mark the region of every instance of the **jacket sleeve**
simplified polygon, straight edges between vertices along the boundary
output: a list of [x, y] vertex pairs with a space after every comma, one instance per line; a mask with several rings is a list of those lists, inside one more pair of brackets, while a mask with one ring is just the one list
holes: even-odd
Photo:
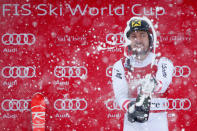
[[164, 57], [162, 57], [159, 61], [157, 67], [156, 78], [157, 82], [159, 83], [157, 87], [154, 91], [158, 93], [164, 93], [166, 91], [170, 84], [172, 80], [174, 68], [173, 63], [168, 59]]
[[125, 78], [124, 70], [121, 60], [120, 60], [114, 64], [112, 74], [112, 81], [113, 89], [115, 96], [116, 100], [121, 108], [125, 111], [129, 110], [128, 109], [128, 105], [130, 102], [129, 98], [128, 97], [128, 86], [127, 82]]

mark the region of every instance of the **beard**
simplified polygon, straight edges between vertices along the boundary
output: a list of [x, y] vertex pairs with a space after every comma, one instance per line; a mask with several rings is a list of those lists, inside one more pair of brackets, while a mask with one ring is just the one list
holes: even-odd
[[132, 44], [134, 44], [134, 47], [132, 48], [130, 48], [132, 52], [133, 55], [140, 56], [146, 55], [150, 50], [150, 46], [149, 48], [145, 47], [145, 43], [137, 42]]
[[138, 56], [145, 55], [149, 52], [149, 47], [148, 49], [140, 48], [136, 48], [132, 49], [133, 56], [134, 55]]

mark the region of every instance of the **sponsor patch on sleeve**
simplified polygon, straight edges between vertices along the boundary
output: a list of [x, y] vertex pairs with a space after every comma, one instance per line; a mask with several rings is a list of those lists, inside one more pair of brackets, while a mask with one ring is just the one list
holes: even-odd
[[115, 68], [115, 75], [117, 78], [122, 79], [122, 75], [119, 70], [116, 70]]

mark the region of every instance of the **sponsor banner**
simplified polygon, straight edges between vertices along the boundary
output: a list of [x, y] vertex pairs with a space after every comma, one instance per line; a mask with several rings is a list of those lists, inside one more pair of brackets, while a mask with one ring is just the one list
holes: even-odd
[[[191, 42], [192, 39], [191, 36], [187, 36], [183, 34], [185, 33], [180, 33], [176, 34], [161, 34], [159, 35], [161, 36], [157, 37], [159, 42], [174, 42], [174, 44], [178, 44], [184, 42]], [[112, 46], [124, 45], [126, 43], [124, 34], [122, 33], [108, 33], [110, 34], [106, 34], [106, 43]]]
[[[174, 66], [173, 77], [189, 77], [191, 73], [191, 70], [189, 66], [185, 65], [181, 66]], [[108, 77], [112, 77], [112, 74], [113, 66], [108, 66], [106, 69], [106, 76]]]
[[[149, 110], [156, 111], [154, 110], [158, 111], [175, 110], [190, 110], [192, 105], [190, 100], [187, 98], [152, 98], [151, 101], [151, 109]], [[113, 99], [108, 99], [105, 103], [106, 108], [110, 111], [117, 110], [115, 111], [122, 110], [119, 106], [117, 102]], [[135, 101], [135, 98], [132, 98], [134, 99], [130, 99], [133, 101]]]
[[[108, 130], [123, 130], [124, 124], [123, 124], [125, 113], [118, 104], [113, 87], [112, 75], [113, 65], [127, 54], [125, 46], [126, 40], [124, 35], [128, 20], [132, 17], [147, 17], [151, 21], [156, 33], [157, 38], [155, 46], [156, 62], [158, 57], [165, 57], [172, 61], [174, 66], [172, 82], [164, 93], [159, 93], [155, 95], [151, 102], [151, 112], [156, 113], [163, 111], [167, 112], [168, 127], [169, 131], [178, 130], [188, 130], [195, 131], [196, 127], [196, 117], [197, 75], [196, 65], [197, 63], [197, 41], [196, 37], [197, 33], [196, 25], [197, 25], [196, 11], [197, 6], [195, 2], [180, 0], [163, 0], [159, 1], [155, 0], [145, 1], [121, 1], [99, 0], [93, 2], [89, 0], [82, 0], [77, 5], [78, 0], [57, 1], [51, 0], [46, 1], [20, 0], [4, 0], [0, 2], [0, 18], [1, 22], [0, 31], [0, 121], [1, 119], [0, 129], [5, 130], [32, 130], [32, 125], [48, 130], [99, 130], [103, 131]], [[29, 107], [32, 102], [30, 99], [37, 92], [42, 93], [44, 98], [48, 98], [44, 106], [35, 106]], [[168, 76], [165, 63], [163, 66], [162, 71], [164, 78]], [[123, 78], [118, 73], [117, 78]], [[141, 77], [137, 73], [136, 77]], [[162, 98], [157, 97], [157, 95], [162, 96]], [[122, 86], [120, 82], [120, 90]]]

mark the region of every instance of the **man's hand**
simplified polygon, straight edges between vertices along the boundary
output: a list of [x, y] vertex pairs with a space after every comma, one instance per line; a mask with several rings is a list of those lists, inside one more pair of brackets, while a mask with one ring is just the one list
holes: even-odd
[[138, 98], [137, 96], [136, 102], [131, 102], [128, 106], [128, 120], [133, 123], [134, 122], [136, 122], [134, 121], [142, 123], [148, 120], [150, 108], [151, 102], [150, 96], [144, 95], [138, 95]]

